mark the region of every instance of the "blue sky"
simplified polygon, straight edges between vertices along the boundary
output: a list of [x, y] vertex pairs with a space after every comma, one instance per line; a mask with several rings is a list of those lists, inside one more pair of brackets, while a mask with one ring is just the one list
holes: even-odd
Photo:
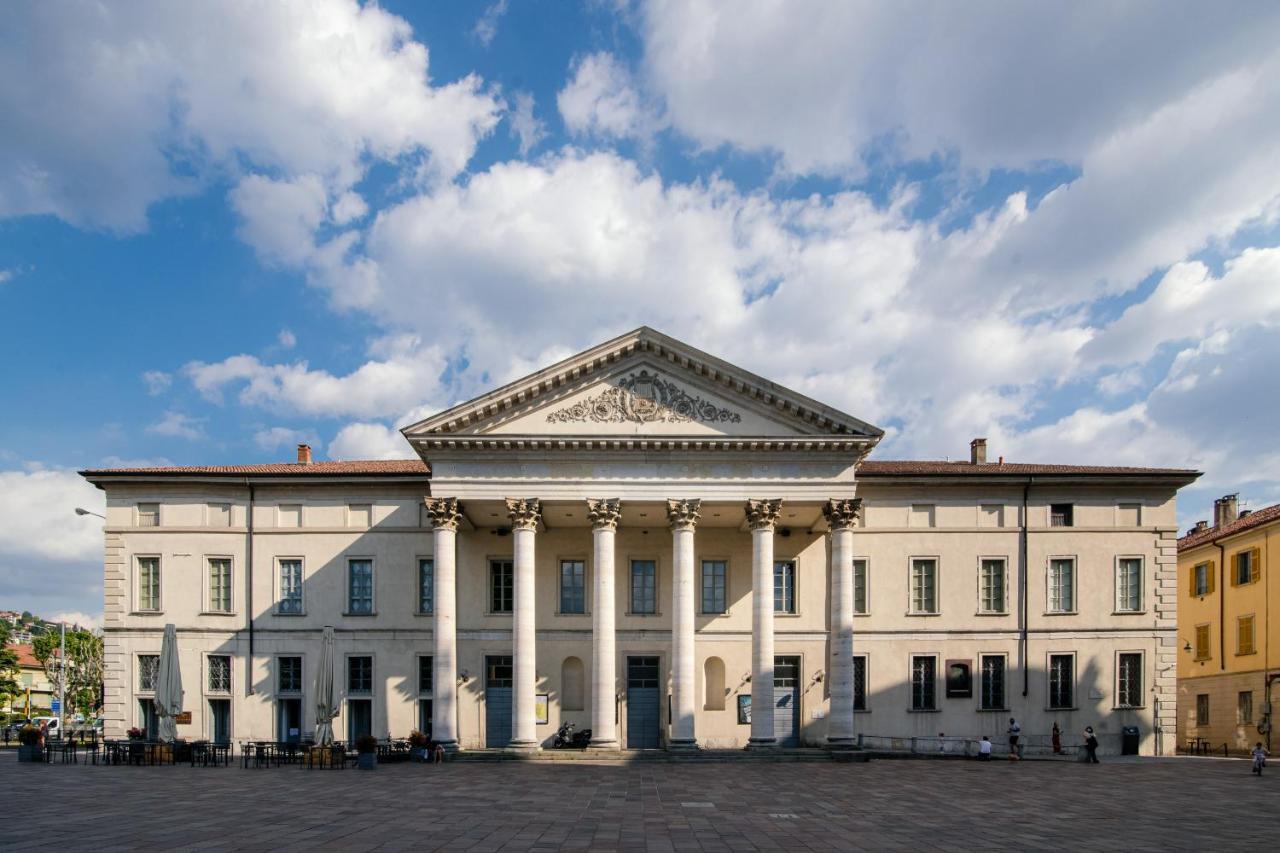
[[234, 463], [288, 458], [302, 439], [331, 459], [406, 455], [397, 427], [639, 324], [649, 324], [888, 429], [880, 458], [962, 456], [972, 436], [987, 435], [993, 454], [1015, 460], [1197, 466], [1207, 475], [1179, 499], [1182, 523], [1208, 516], [1213, 497], [1236, 490], [1254, 508], [1280, 500], [1280, 454], [1272, 446], [1280, 396], [1270, 369], [1280, 350], [1280, 8], [1273, 4], [1101, 3], [1038, 5], [923, 3], [908, 13], [891, 4], [619, 2], [313, 3], [19, 4], [0, 29], [0, 352], [7, 417], [0, 419], [0, 509], [21, 520], [0, 534], [0, 606], [97, 615], [101, 604], [99, 531], [70, 508], [102, 502], [74, 469], [128, 463]]

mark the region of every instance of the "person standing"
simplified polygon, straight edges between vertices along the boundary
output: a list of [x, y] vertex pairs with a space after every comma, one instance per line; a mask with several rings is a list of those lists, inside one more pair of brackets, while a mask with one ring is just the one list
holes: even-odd
[[1010, 760], [1021, 760], [1021, 755], [1020, 736], [1021, 728], [1016, 719], [1011, 717], [1009, 722], [1008, 737], [1010, 752]]
[[1098, 745], [1098, 741], [1091, 725], [1085, 728], [1085, 745], [1087, 753], [1087, 763], [1095, 764], [1100, 763], [1096, 753]]
[[1059, 727], [1055, 720], [1052, 728], [1051, 739], [1053, 754], [1062, 754], [1061, 737], [1061, 733]]

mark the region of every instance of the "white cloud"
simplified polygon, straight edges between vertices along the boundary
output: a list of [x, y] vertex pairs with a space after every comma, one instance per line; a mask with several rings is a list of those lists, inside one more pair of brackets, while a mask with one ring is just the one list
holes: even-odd
[[327, 456], [332, 460], [386, 459], [410, 459], [416, 456], [408, 443], [397, 430], [380, 423], [352, 423], [343, 427], [330, 443]]
[[534, 99], [530, 93], [520, 92], [514, 96], [514, 108], [508, 116], [511, 131], [518, 141], [520, 154], [523, 158], [541, 141], [546, 137], [545, 124], [534, 115]]
[[195, 440], [203, 437], [204, 433], [202, 426], [203, 419], [195, 418], [181, 412], [169, 410], [160, 421], [145, 427], [148, 433], [169, 437], [175, 437]]
[[0, 515], [7, 520], [0, 527], [0, 557], [4, 562], [19, 565], [23, 559], [30, 558], [59, 561], [96, 560], [100, 570], [104, 544], [101, 520], [90, 516], [75, 516], [74, 509], [79, 506], [103, 514], [105, 503], [104, 494], [73, 471], [48, 469], [0, 471]]
[[609, 52], [599, 52], [575, 59], [572, 78], [558, 94], [557, 103], [566, 127], [573, 134], [594, 134], [616, 138], [649, 136], [656, 128], [657, 122], [634, 85], [629, 71]]
[[508, 7], [508, 0], [498, 0], [486, 8], [480, 19], [477, 20], [472, 32], [474, 37], [485, 47], [490, 46], [497, 34], [499, 21], [506, 14]]
[[54, 622], [65, 623], [69, 626], [77, 626], [97, 630], [103, 627], [103, 617], [102, 613], [91, 614], [80, 611], [61, 611], [48, 618]]
[[272, 427], [256, 431], [254, 435], [254, 442], [260, 448], [266, 451], [274, 452], [282, 446], [292, 448], [299, 444], [309, 444], [315, 453], [319, 453], [323, 446], [313, 430], [300, 430], [281, 427]]
[[278, 345], [284, 349], [293, 349], [297, 343], [297, 337], [292, 331], [286, 328], [280, 330], [277, 337]]
[[158, 370], [150, 370], [143, 373], [142, 378], [147, 387], [148, 394], [152, 396], [158, 396], [168, 390], [172, 381], [172, 377], [169, 373]]
[[258, 175], [251, 175], [243, 179], [229, 194], [231, 207], [243, 218], [238, 230], [239, 237], [256, 250], [260, 258], [267, 262], [294, 266], [302, 264], [315, 250], [315, 233], [327, 218], [327, 191], [321, 178], [313, 174], [290, 179], [275, 180]]
[[375, 5], [346, 0], [262, 4], [241, 0], [176, 4], [156, 0], [118, 5], [86, 5], [70, 15], [55, 5], [37, 4], [10, 9], [6, 22], [13, 43], [25, 49], [0, 51], [0, 109], [13, 131], [0, 135], [0, 216], [49, 213], [74, 224], [128, 231], [144, 230], [148, 205], [165, 198], [196, 191], [208, 177], [249, 164], [262, 172], [319, 176], [333, 196], [353, 186], [371, 158], [387, 161], [438, 179], [457, 175], [473, 154], [477, 141], [498, 122], [500, 102], [474, 75], [442, 86], [429, 82], [427, 47], [414, 40], [408, 23]]
[[11, 269], [0, 269], [0, 284], [4, 284], [13, 278], [15, 274], [15, 271]]

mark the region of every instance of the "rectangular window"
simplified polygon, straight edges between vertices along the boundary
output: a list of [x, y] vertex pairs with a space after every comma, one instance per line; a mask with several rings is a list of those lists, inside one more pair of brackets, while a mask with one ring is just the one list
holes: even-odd
[[981, 709], [986, 710], [1002, 710], [1006, 707], [1005, 686], [1005, 672], [1006, 660], [1003, 655], [981, 655]]
[[138, 691], [155, 691], [155, 684], [158, 671], [159, 655], [138, 655], [139, 672]]
[[911, 673], [912, 709], [917, 711], [928, 710], [936, 710], [936, 659], [932, 656], [913, 656]]
[[136, 508], [137, 516], [137, 527], [152, 527], [159, 526], [160, 520], [160, 507], [158, 503], [139, 503]]
[[1211, 659], [1211, 627], [1208, 623], [1195, 626], [1195, 660], [1200, 661]]
[[1232, 556], [1234, 569], [1232, 574], [1234, 585], [1244, 585], [1256, 582], [1260, 576], [1260, 549], [1252, 549], [1240, 552]]
[[1142, 593], [1143, 559], [1127, 557], [1118, 559], [1116, 571], [1116, 611], [1121, 612], [1139, 612], [1142, 608]]
[[795, 583], [796, 565], [794, 561], [776, 561], [774, 565], [774, 613], [794, 614], [796, 610], [795, 595]]
[[1144, 703], [1142, 666], [1144, 656], [1140, 653], [1123, 653], [1118, 656], [1118, 668], [1117, 703], [1119, 707], [1142, 707]]
[[373, 680], [372, 657], [368, 656], [354, 656], [348, 658], [348, 676], [347, 693], [352, 694], [371, 694], [373, 690]]
[[863, 655], [855, 655], [853, 659], [853, 677], [854, 711], [866, 711], [867, 678], [867, 657]]
[[980, 564], [980, 595], [979, 608], [981, 613], [1003, 613], [1006, 609], [1006, 561], [1001, 558], [983, 558]]
[[702, 592], [702, 599], [701, 612], [705, 614], [724, 614], [727, 609], [727, 564], [723, 561], [704, 560], [701, 564]]
[[348, 526], [358, 528], [367, 528], [371, 526], [372, 520], [372, 506], [368, 504], [353, 504], [348, 506]]
[[225, 613], [232, 611], [231, 560], [226, 558], [209, 558], [208, 563], [209, 601], [209, 611]]
[[1237, 710], [1238, 724], [1244, 725], [1253, 723], [1253, 695], [1252, 691], [1240, 691], [1238, 695]]
[[935, 526], [936, 512], [936, 506], [929, 504], [914, 504], [910, 506], [909, 515], [909, 522], [908, 526], [914, 528], [931, 528]]
[[302, 582], [302, 561], [298, 559], [281, 559], [279, 563], [280, 579], [280, 598], [278, 608], [278, 613], [292, 615], [300, 615], [303, 611]]
[[1192, 595], [1197, 597], [1211, 594], [1214, 590], [1213, 564], [1208, 562], [1195, 565], [1193, 570], [1192, 587]]
[[1074, 655], [1068, 654], [1055, 654], [1049, 656], [1048, 691], [1048, 707], [1055, 710], [1070, 709], [1074, 707]]
[[353, 559], [348, 561], [348, 614], [368, 615], [373, 613], [373, 564], [371, 559]]
[[1210, 698], [1208, 694], [1198, 694], [1196, 697], [1196, 726], [1208, 726], [1210, 717], [1210, 706], [1209, 702]]
[[656, 614], [656, 563], [651, 560], [631, 560], [631, 592], [630, 613], [635, 614]]
[[853, 559], [854, 606], [854, 613], [864, 615], [868, 613], [868, 563], [866, 559]]
[[432, 559], [418, 559], [418, 613], [423, 614], [432, 614], [434, 606], [434, 563]]
[[138, 569], [138, 603], [137, 610], [142, 611], [160, 611], [160, 561], [158, 557], [139, 557], [137, 561]]
[[231, 688], [231, 657], [223, 655], [212, 655], [207, 657], [208, 677], [208, 693], [229, 693]]
[[1071, 558], [1055, 558], [1050, 560], [1048, 579], [1048, 611], [1052, 613], [1069, 613], [1075, 611], [1074, 590], [1074, 575], [1075, 561]]
[[1073, 505], [1069, 503], [1050, 504], [1049, 521], [1051, 527], [1069, 527], [1073, 526]]
[[560, 565], [560, 614], [585, 614], [585, 563], [580, 560], [561, 560]]
[[297, 528], [302, 526], [302, 506], [299, 504], [282, 504], [277, 506], [277, 526], [281, 528]]
[[491, 560], [490, 565], [490, 612], [497, 614], [507, 614], [513, 612], [513, 562], [509, 560]]
[[298, 656], [286, 656], [277, 658], [277, 693], [282, 694], [297, 694], [302, 692], [303, 678], [302, 658]]
[[937, 601], [937, 560], [930, 558], [916, 558], [911, 561], [911, 576], [910, 580], [911, 592], [911, 612], [919, 614], [933, 614], [938, 612]]
[[1255, 620], [1253, 615], [1240, 616], [1237, 621], [1237, 655], [1249, 655], [1256, 653], [1255, 640]]
[[1135, 503], [1121, 503], [1117, 505], [1117, 525], [1121, 527], [1136, 527], [1140, 525], [1141, 517], [1141, 504]]
[[418, 690], [420, 694], [430, 694], [433, 690], [433, 658], [430, 656], [420, 656], [418, 659]]

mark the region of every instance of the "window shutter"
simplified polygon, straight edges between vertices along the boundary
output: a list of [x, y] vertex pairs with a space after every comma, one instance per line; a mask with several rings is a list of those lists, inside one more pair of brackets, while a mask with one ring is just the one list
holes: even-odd
[[1231, 558], [1230, 572], [1231, 576], [1230, 581], [1231, 586], [1238, 586], [1238, 574], [1239, 554], [1233, 554]]
[[1211, 594], [1215, 591], [1216, 577], [1216, 565], [1215, 561], [1211, 560], [1208, 563], [1207, 594]]
[[1250, 581], [1255, 582], [1259, 580], [1261, 563], [1260, 558], [1260, 549], [1255, 548], [1250, 551]]
[[1198, 565], [1191, 565], [1189, 592], [1192, 597], [1197, 596], [1197, 585]]

